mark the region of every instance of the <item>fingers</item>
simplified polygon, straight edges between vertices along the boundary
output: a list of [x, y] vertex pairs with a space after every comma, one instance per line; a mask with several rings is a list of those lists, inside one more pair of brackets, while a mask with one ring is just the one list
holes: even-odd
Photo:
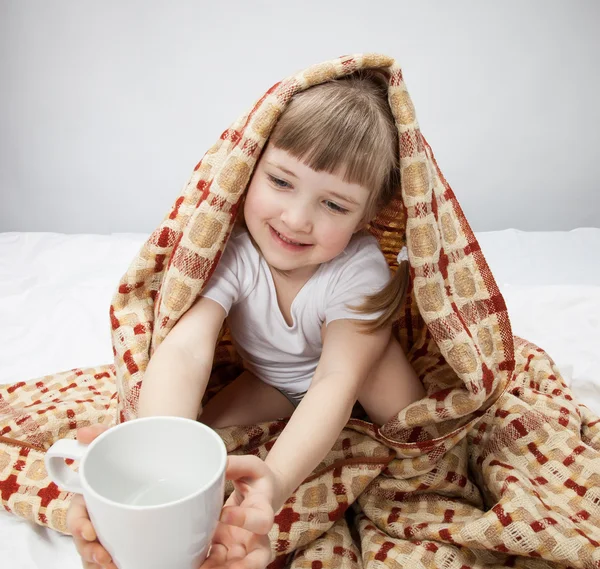
[[116, 567], [112, 562], [111, 556], [97, 540], [97, 536], [94, 528], [91, 522], [82, 496], [78, 495], [74, 495], [67, 513], [67, 527], [73, 536], [74, 543], [78, 553], [82, 557], [84, 569], [116, 569]]
[[272, 559], [272, 553], [268, 536], [262, 536], [258, 538], [239, 535], [237, 530], [233, 533], [225, 526], [218, 524], [222, 527], [217, 528], [209, 556], [200, 569], [264, 569]]
[[102, 546], [98, 541], [90, 542], [74, 539], [77, 551], [81, 558], [82, 559], [84, 568], [95, 569], [117, 569], [116, 565], [114, 564], [110, 555]]
[[250, 551], [246, 556], [238, 560], [234, 561], [229, 565], [229, 569], [265, 569], [272, 559], [272, 553], [269, 545], [268, 538], [265, 542], [261, 542], [259, 546]]
[[228, 457], [226, 472], [226, 479], [235, 480], [246, 478], [255, 479], [270, 473], [269, 469], [261, 459], [252, 455], [232, 455]]
[[247, 555], [247, 544], [252, 543], [256, 539], [251, 533], [239, 528], [234, 528], [225, 524], [219, 523], [213, 537], [213, 547], [217, 546], [217, 554], [222, 553], [222, 549], [218, 550], [220, 545], [226, 548], [226, 559], [229, 560], [243, 558]]
[[249, 455], [239, 456], [235, 455], [228, 458], [226, 476], [234, 481], [235, 490], [227, 501], [222, 511], [220, 520], [225, 524], [241, 528], [255, 534], [264, 535], [269, 532], [273, 524], [274, 514], [270, 498], [272, 494], [271, 482], [272, 474], [269, 468], [260, 458]]
[[273, 526], [274, 514], [270, 505], [264, 501], [253, 505], [235, 506], [227, 506], [223, 508], [220, 520], [222, 523], [242, 528], [250, 532], [261, 535], [267, 534]]
[[231, 559], [230, 552], [230, 547], [237, 541], [231, 534], [231, 528], [218, 522], [213, 538], [212, 543], [208, 557], [202, 565], [200, 569], [223, 569], [229, 566], [227, 561]]
[[72, 498], [70, 506], [67, 512], [67, 517], [66, 521], [68, 529], [74, 537], [88, 541], [93, 541], [97, 539], [96, 533], [90, 520], [85, 503], [81, 495], [75, 494]]
[[243, 496], [239, 492], [234, 489], [234, 490], [227, 499], [224, 504], [224, 507], [231, 506], [239, 506], [243, 500]]
[[211, 546], [209, 556], [202, 565], [200, 569], [213, 569], [220, 568], [224, 567], [227, 559], [227, 549], [224, 545], [220, 544], [214, 544], [214, 542]]
[[110, 428], [101, 424], [97, 424], [87, 427], [83, 427], [77, 430], [76, 436], [78, 441], [84, 444], [89, 444], [98, 436]]
[[115, 567], [113, 563], [110, 555], [102, 546], [98, 541], [88, 542], [81, 540], [75, 540], [75, 544], [78, 552], [83, 562], [93, 565], [95, 564], [102, 568]]

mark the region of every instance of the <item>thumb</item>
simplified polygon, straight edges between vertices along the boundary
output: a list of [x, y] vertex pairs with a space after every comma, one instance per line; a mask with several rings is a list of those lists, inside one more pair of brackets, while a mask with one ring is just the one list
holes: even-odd
[[110, 428], [101, 424], [97, 424], [92, 426], [84, 427], [78, 429], [76, 435], [79, 442], [83, 444], [88, 444], [90, 443], [101, 434]]

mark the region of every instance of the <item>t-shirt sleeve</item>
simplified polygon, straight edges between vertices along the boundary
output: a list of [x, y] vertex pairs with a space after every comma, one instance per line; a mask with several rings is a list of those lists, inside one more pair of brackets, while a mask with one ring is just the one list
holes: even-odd
[[237, 244], [234, 239], [230, 239], [220, 259], [214, 272], [201, 295], [214, 301], [221, 305], [228, 315], [231, 308], [240, 298], [241, 290], [243, 285], [240, 273], [240, 261], [237, 249]]
[[368, 314], [352, 310], [352, 306], [361, 306], [366, 296], [377, 292], [384, 288], [391, 278], [391, 271], [374, 237], [363, 240], [359, 248], [351, 254], [331, 283], [326, 300], [325, 315], [325, 322], [328, 323], [335, 320], [344, 319], [373, 320], [380, 316], [382, 312]]

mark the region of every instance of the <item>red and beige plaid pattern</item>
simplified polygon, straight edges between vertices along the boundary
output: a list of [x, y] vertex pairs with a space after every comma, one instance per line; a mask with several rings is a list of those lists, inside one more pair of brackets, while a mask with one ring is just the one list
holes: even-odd
[[[397, 252], [406, 241], [410, 256], [411, 284], [405, 308], [394, 329], [426, 387], [429, 397], [408, 407], [381, 428], [356, 419], [350, 420], [331, 452], [279, 511], [270, 537], [277, 556], [272, 567], [332, 568], [389, 567], [464, 569], [485, 567], [570, 568], [600, 568], [600, 426], [597, 418], [573, 399], [550, 358], [541, 349], [513, 336], [505, 304], [467, 220], [422, 135], [399, 66], [389, 57], [370, 54], [344, 57], [312, 67], [275, 85], [209, 149], [166, 218], [145, 244], [119, 285], [110, 309], [116, 365], [73, 371], [0, 388], [0, 493], [5, 510], [64, 532], [69, 496], [49, 481], [43, 465], [44, 451], [59, 437], [73, 437], [77, 427], [100, 421], [110, 423], [135, 417], [139, 387], [151, 353], [195, 300], [219, 261], [259, 154], [289, 98], [298, 91], [362, 68], [382, 68], [389, 74], [389, 101], [398, 125], [402, 179], [401, 195], [370, 225], [393, 269]], [[232, 427], [220, 431], [230, 452], [265, 455], [285, 424], [278, 422], [247, 428]], [[225, 330], [217, 350], [209, 395], [234, 374], [236, 358]]]

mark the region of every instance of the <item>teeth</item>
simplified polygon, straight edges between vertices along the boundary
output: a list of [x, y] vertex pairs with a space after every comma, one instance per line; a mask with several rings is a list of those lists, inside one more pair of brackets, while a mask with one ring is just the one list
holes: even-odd
[[278, 232], [276, 230], [277, 235], [285, 242], [295, 245], [303, 245], [303, 243], [296, 242], [288, 239]]

